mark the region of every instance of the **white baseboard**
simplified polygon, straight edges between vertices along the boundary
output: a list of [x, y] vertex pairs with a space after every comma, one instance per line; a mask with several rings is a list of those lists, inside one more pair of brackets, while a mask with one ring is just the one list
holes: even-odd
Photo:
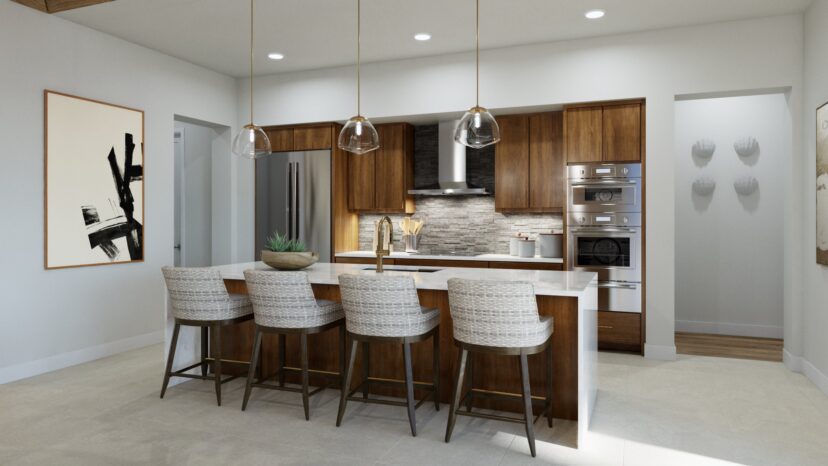
[[645, 343], [645, 358], [657, 360], [670, 361], [676, 360], [676, 346], [656, 345]]
[[154, 332], [78, 350], [20, 364], [0, 368], [0, 384], [3, 384], [76, 365], [135, 349], [153, 345], [164, 341], [164, 330]]
[[826, 395], [828, 395], [828, 377], [810, 362], [802, 357], [793, 355], [786, 350], [788, 349], [783, 349], [783, 363], [792, 371], [801, 373], [810, 380]]
[[675, 320], [675, 328], [677, 332], [700, 333], [722, 335], [741, 336], [765, 338], [783, 338], [784, 332], [782, 326], [772, 326], [751, 324], [729, 323], [697, 321]]

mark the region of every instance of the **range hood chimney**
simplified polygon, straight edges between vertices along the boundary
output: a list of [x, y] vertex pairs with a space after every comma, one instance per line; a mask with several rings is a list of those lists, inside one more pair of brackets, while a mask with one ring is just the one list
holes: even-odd
[[461, 195], [489, 195], [485, 188], [469, 185], [466, 180], [466, 146], [455, 142], [454, 135], [460, 120], [444, 121], [439, 123], [438, 138], [438, 185], [419, 189], [409, 190], [409, 194], [416, 195], [438, 196]]

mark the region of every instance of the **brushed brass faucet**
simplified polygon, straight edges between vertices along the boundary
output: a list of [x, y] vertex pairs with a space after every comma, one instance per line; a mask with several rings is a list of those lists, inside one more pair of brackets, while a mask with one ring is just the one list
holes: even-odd
[[[388, 216], [384, 216], [378, 223], [376, 228], [377, 240], [375, 253], [377, 258], [376, 273], [383, 273], [383, 257], [390, 255], [390, 246], [393, 241], [393, 224], [391, 220]], [[384, 242], [386, 224], [387, 225], [389, 241], [388, 244], [388, 248], [384, 248]]]

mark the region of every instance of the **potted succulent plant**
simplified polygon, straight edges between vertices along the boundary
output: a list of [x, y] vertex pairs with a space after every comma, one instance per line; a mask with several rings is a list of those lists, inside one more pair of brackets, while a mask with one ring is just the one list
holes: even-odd
[[302, 242], [292, 239], [288, 239], [286, 235], [276, 232], [265, 241], [265, 248], [262, 252], [262, 261], [271, 267], [283, 270], [297, 270], [305, 268], [315, 263], [319, 260], [318, 254], [314, 252], [307, 252], [305, 246]]

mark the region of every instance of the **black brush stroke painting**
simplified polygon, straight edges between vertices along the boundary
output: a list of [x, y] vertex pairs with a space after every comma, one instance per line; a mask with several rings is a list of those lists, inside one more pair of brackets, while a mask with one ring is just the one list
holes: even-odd
[[118, 202], [124, 214], [102, 221], [96, 207], [87, 205], [80, 208], [89, 231], [88, 236], [91, 249], [99, 247], [111, 261], [115, 261], [121, 252], [113, 242], [121, 237], [125, 239], [130, 260], [139, 260], [143, 259], [142, 238], [142, 225], [134, 217], [134, 200], [130, 185], [132, 181], [141, 181], [143, 174], [143, 167], [132, 163], [135, 146], [132, 133], [125, 133], [125, 153], [123, 170], [119, 167], [114, 147], [111, 148], [107, 157], [118, 198]]

